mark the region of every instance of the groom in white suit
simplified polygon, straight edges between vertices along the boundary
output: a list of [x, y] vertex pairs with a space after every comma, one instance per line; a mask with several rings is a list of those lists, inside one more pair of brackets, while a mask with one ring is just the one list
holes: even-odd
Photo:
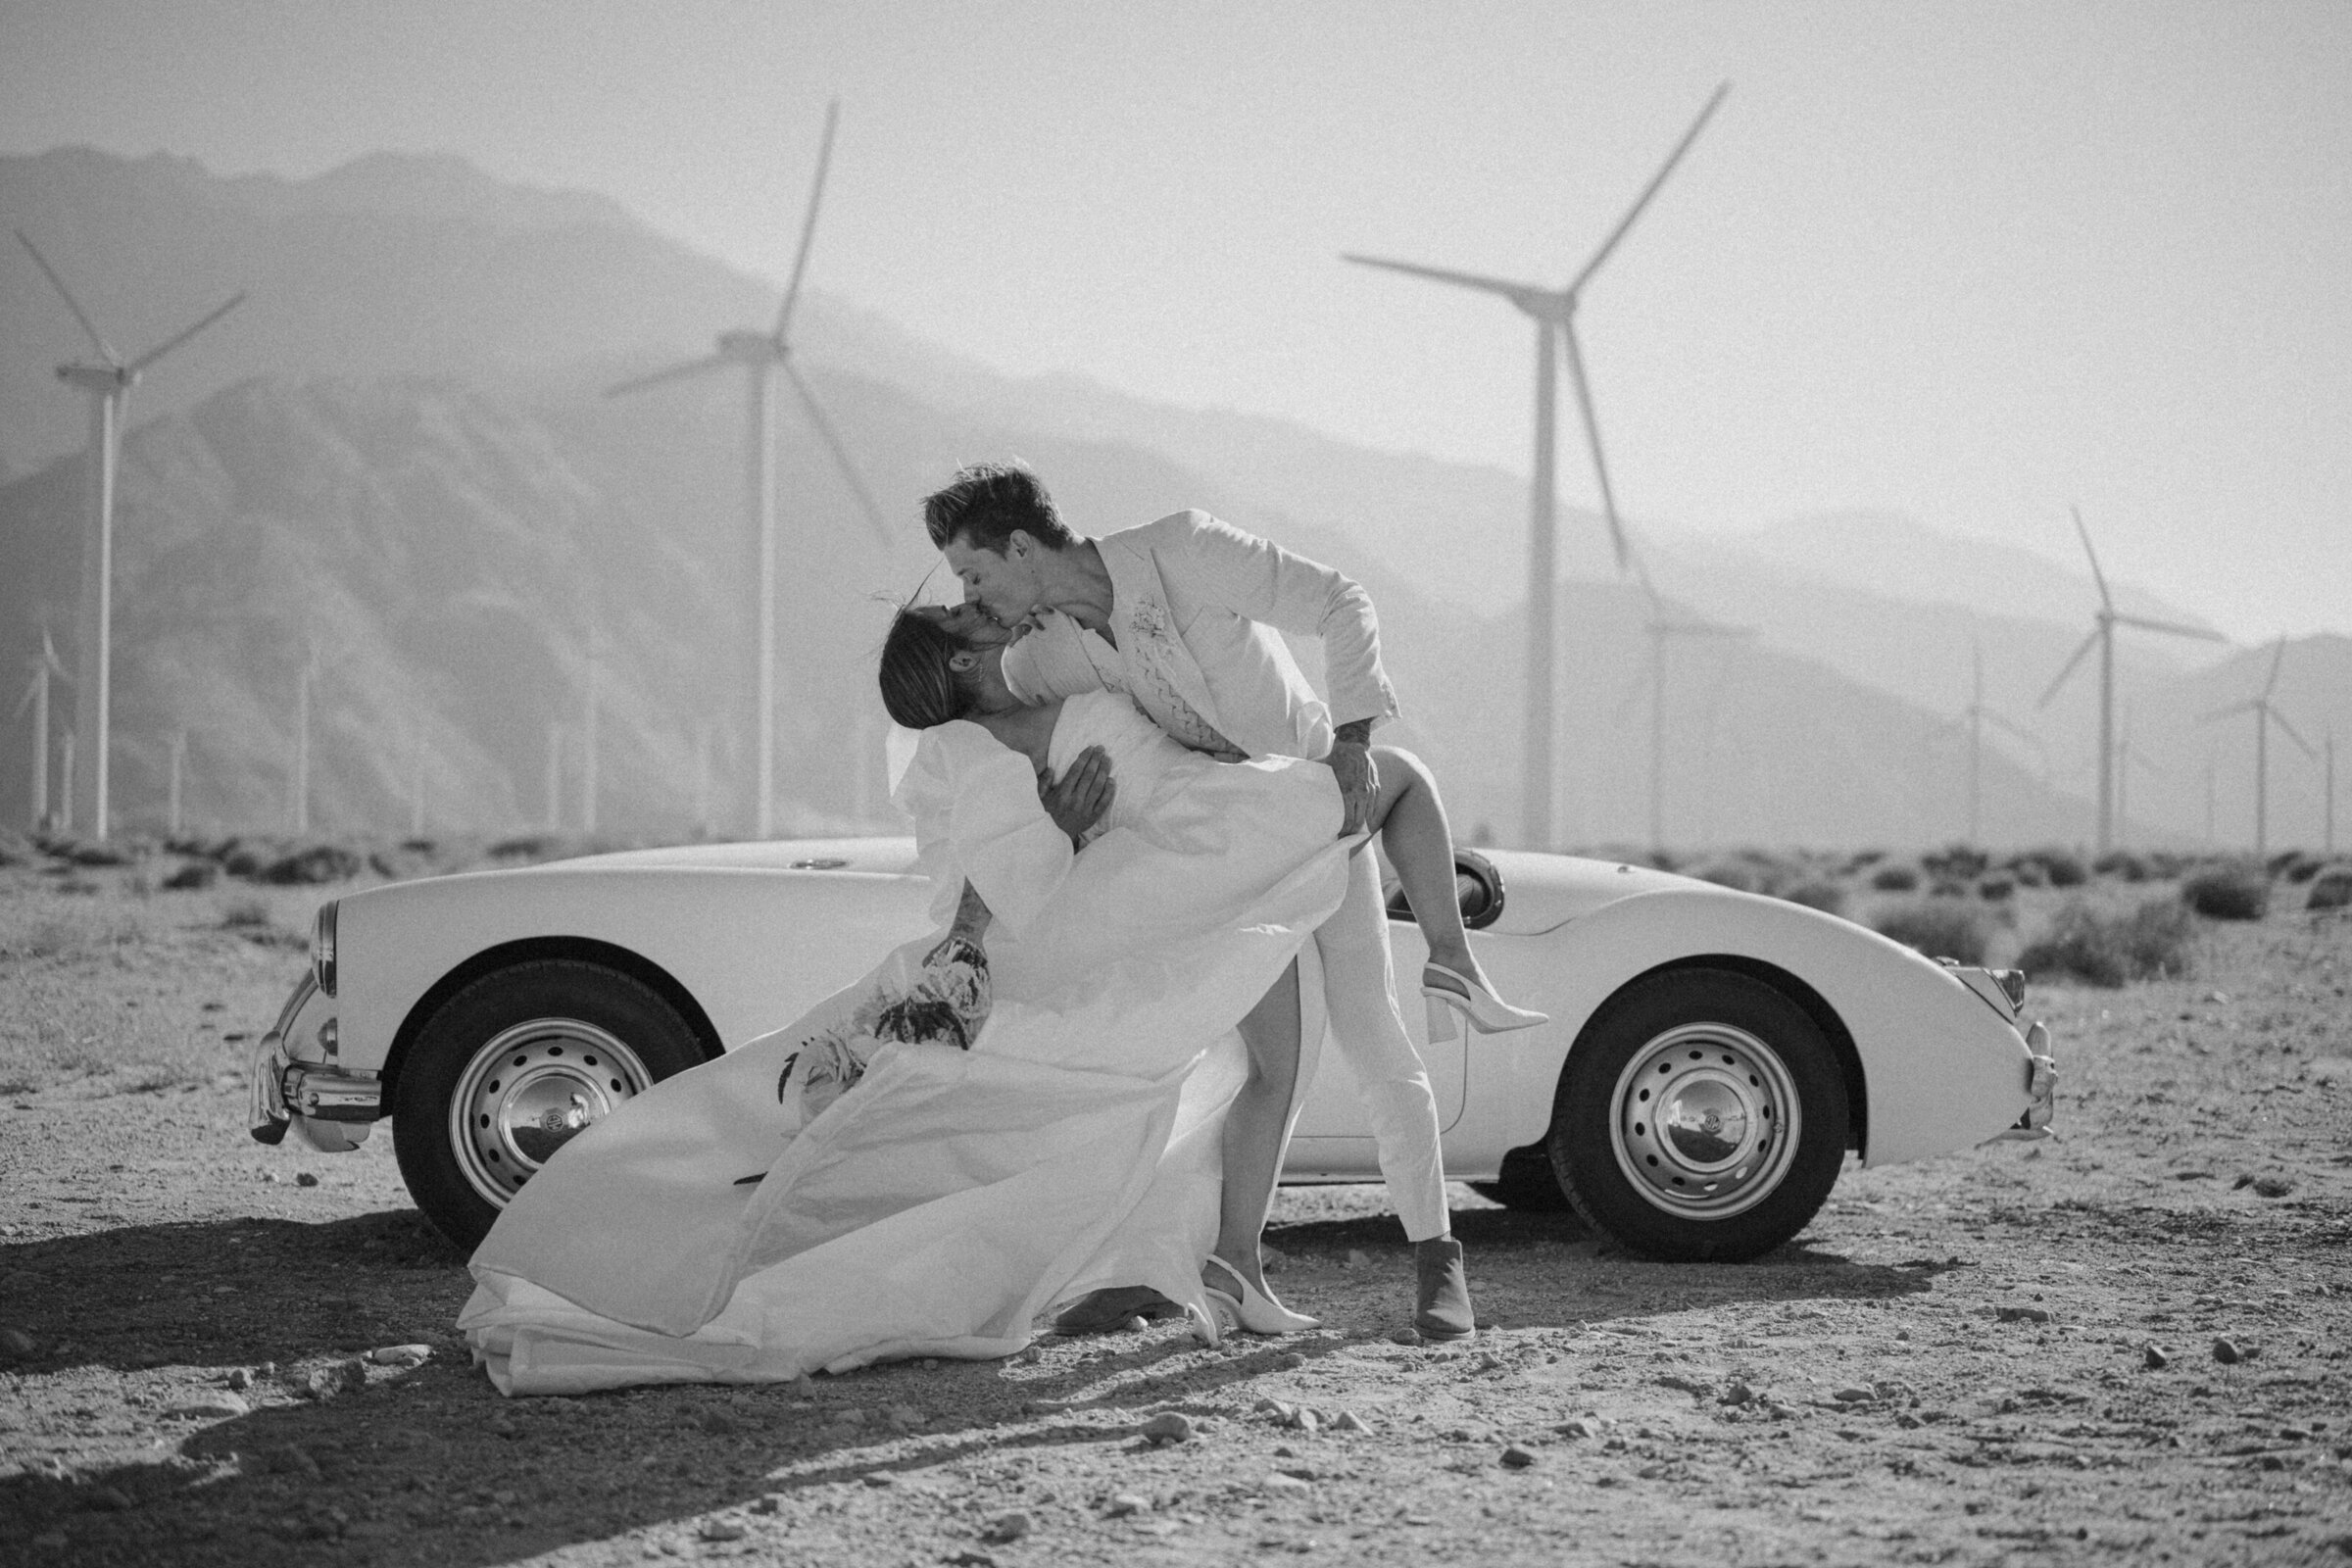
[[[1004, 677], [1017, 694], [1038, 699], [1100, 686], [1124, 691], [1172, 737], [1193, 749], [1232, 756], [1289, 755], [1326, 761], [1337, 773], [1345, 804], [1344, 835], [1359, 830], [1379, 788], [1369, 731], [1398, 709], [1380, 662], [1377, 617], [1367, 593], [1348, 577], [1194, 510], [1092, 540], [1070, 533], [1036, 476], [1015, 466], [970, 466], [924, 504], [927, 530], [974, 603], [1002, 623], [1035, 618], [1043, 627], [1006, 651]], [[1384, 905], [1372, 857], [1357, 854], [1342, 907], [1316, 934], [1333, 1041], [1362, 1086], [1386, 1184], [1417, 1256], [1416, 1329], [1429, 1341], [1464, 1341], [1476, 1332], [1460, 1247], [1448, 1229], [1436, 1104], [1427, 1073], [1397, 1011]], [[1255, 1081], [1235, 1105], [1227, 1148], [1228, 1191], [1270, 1194], [1276, 1171], [1254, 1168], [1279, 1152], [1295, 1098], [1290, 1081]], [[1260, 1006], [1244, 1033], [1299, 1029], [1301, 1002], [1289, 978]], [[1331, 701], [1318, 700], [1277, 630], [1321, 638]], [[1253, 1231], [1243, 1264], [1260, 1290]], [[1097, 780], [1063, 779], [1065, 791], [1085, 792]]]

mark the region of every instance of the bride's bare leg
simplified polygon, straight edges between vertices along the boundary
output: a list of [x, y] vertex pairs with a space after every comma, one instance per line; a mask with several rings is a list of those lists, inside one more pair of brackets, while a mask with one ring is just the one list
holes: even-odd
[[1372, 747], [1381, 788], [1369, 820], [1382, 834], [1382, 846], [1396, 873], [1429, 950], [1429, 958], [1492, 990], [1469, 945], [1460, 912], [1448, 820], [1434, 776], [1414, 754], [1387, 746]]
[[[1214, 1252], [1239, 1271], [1254, 1289], [1265, 1289], [1258, 1245], [1276, 1185], [1299, 1064], [1300, 1004], [1297, 960], [1238, 1026], [1249, 1051], [1249, 1076], [1229, 1108], [1223, 1132], [1220, 1226]], [[1230, 1289], [1217, 1273], [1203, 1272], [1204, 1284]]]

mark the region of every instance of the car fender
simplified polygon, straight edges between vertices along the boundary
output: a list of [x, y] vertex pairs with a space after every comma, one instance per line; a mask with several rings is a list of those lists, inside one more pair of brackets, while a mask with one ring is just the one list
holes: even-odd
[[422, 1004], [449, 978], [494, 949], [554, 955], [615, 948], [665, 975], [696, 1004], [723, 1050], [788, 1023], [869, 968], [876, 956], [927, 929], [930, 883], [905, 874], [587, 863], [476, 873], [389, 885], [346, 898], [338, 910], [341, 1055], [347, 1067], [398, 1072], [394, 1047], [422, 1022]]
[[[1713, 956], [1749, 969], [1761, 964], [1794, 977], [1821, 999], [1852, 1044], [1863, 1084], [1864, 1163], [1879, 1166], [1976, 1146], [2012, 1126], [2031, 1101], [2031, 1055], [2021, 1031], [1946, 967], [1850, 921], [1786, 901], [1712, 887], [1638, 893], [1592, 911], [1517, 948], [1506, 967], [1517, 975], [1544, 976], [1544, 1003], [1552, 1015], [1535, 1050], [1494, 1049], [1490, 1041], [1473, 1054], [1465, 1126], [1498, 1129], [1505, 1149], [1540, 1142], [1548, 1131], [1559, 1075], [1569, 1050], [1594, 1014], [1627, 984], [1659, 968], [1701, 966]], [[1483, 1151], [1464, 1150], [1463, 1164], [1480, 1164]]]

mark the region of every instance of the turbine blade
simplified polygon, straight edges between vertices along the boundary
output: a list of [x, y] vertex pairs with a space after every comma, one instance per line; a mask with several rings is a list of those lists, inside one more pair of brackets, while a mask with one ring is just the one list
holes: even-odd
[[2270, 719], [2276, 721], [2286, 734], [2304, 753], [2307, 757], [2315, 761], [2319, 760], [2318, 753], [2299, 733], [2280, 711], [2266, 705], [2265, 711]]
[[246, 292], [240, 291], [186, 329], [131, 362], [127, 368], [134, 372], [145, 369], [228, 314], [244, 302], [247, 297]]
[[2016, 738], [2040, 748], [2043, 744], [2037, 735], [2013, 721], [1995, 710], [1984, 707], [1975, 710], [1983, 718]]
[[2078, 506], [2070, 508], [2076, 529], [2088, 558], [2103, 607], [2112, 614], [2113, 609], [2111, 597]]
[[1573, 322], [1563, 322], [1559, 335], [1563, 353], [1568, 365], [1595, 470], [1595, 474], [1618, 566], [1622, 572], [1630, 565], [1631, 550], [1617, 511], [1609, 481], [1593, 404]]
[[1342, 259], [1354, 264], [1383, 269], [1501, 296], [1517, 303], [1544, 296], [1549, 292], [1538, 286], [1471, 273], [1344, 252]]
[[2077, 649], [2054, 678], [2036, 703], [2037, 709], [2046, 706], [2098, 640], [2100, 632], [2094, 629]]
[[2285, 638], [2281, 634], [2276, 646], [2273, 662], [2261, 695], [2267, 701], [2273, 694], [2280, 669], [2285, 650]]
[[812, 188], [794, 267], [771, 337], [779, 346], [785, 343], [791, 318], [794, 313], [811, 244], [828, 170], [838, 118], [839, 102], [837, 98], [829, 103]]
[[610, 399], [666, 382], [688, 378], [733, 363], [728, 356], [716, 354], [625, 380], [607, 387], [604, 395]]
[[119, 368], [122, 362], [103, 337], [61, 277], [23, 229], [16, 229], [16, 235], [43, 273], [56, 289], [102, 357], [110, 364]]
[[881, 512], [858, 467], [808, 384], [790, 361], [782, 361], [783, 369], [799, 396], [810, 419], [856, 496], [866, 517], [886, 551], [895, 544]]
[[2148, 630], [2211, 641], [2227, 641], [2223, 634], [2208, 629], [2147, 617], [2119, 613], [2112, 616], [2117, 622]]
[[1564, 292], [1574, 296], [1604, 263], [1670, 175], [1730, 90], [1732, 84], [1727, 80], [1720, 84], [1662, 165], [1613, 230]]

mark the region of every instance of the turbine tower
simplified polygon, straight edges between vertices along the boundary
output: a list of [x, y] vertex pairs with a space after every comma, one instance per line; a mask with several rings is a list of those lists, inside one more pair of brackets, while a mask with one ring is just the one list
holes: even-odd
[[1559, 289], [1350, 253], [1343, 260], [1500, 296], [1537, 321], [1534, 470], [1531, 484], [1528, 628], [1523, 782], [1523, 841], [1528, 849], [1548, 849], [1551, 833], [1555, 571], [1555, 350], [1569, 369], [1619, 569], [1630, 564], [1630, 552], [1607, 476], [1591, 390], [1573, 321], [1582, 292], [1645, 209], [1730, 90], [1730, 82], [1721, 83], [1620, 221], [1568, 284]]
[[2113, 813], [2114, 768], [2114, 630], [2120, 624], [2175, 635], [2213, 641], [2226, 640], [2217, 632], [2117, 612], [2078, 507], [2071, 509], [2074, 524], [2088, 559], [2101, 603], [2093, 613], [2094, 627], [2066, 662], [2037, 702], [2037, 708], [2046, 707], [2094, 645], [2099, 651], [2099, 728], [2097, 758], [2097, 807], [2095, 853], [2104, 854], [2110, 847]]
[[791, 383], [811, 424], [845, 477], [885, 549], [893, 543], [878, 508], [834, 426], [791, 359], [790, 330], [820, 207], [838, 116], [838, 100], [828, 108], [813, 183], [791, 277], [772, 330], [739, 329], [721, 333], [712, 355], [614, 384], [605, 393], [610, 398], [737, 365], [745, 370], [748, 388], [747, 487], [749, 515], [757, 545], [756, 590], [757, 596], [755, 832], [760, 839], [771, 837], [774, 759], [777, 531], [774, 424], [771, 410], [778, 372]]
[[115, 352], [34, 243], [21, 228], [16, 235], [90, 339], [102, 363], [72, 363], [57, 367], [56, 375], [90, 398], [91, 410], [88, 465], [88, 506], [83, 548], [81, 595], [76, 627], [76, 733], [83, 741], [80, 816], [92, 838], [105, 841], [110, 831], [111, 633], [114, 519], [120, 438], [126, 396], [148, 368], [238, 306], [246, 296], [241, 291], [175, 335], [127, 362]]
[[1665, 731], [1667, 655], [1670, 640], [1677, 637], [1749, 640], [1757, 634], [1753, 626], [1734, 625], [1670, 612], [1654, 588], [1646, 570], [1637, 559], [1635, 567], [1647, 602], [1645, 629], [1650, 645], [1649, 666], [1644, 679], [1650, 701], [1648, 809], [1649, 840], [1653, 855], [1661, 857], [1666, 848], [1663, 826], [1663, 761]]
[[2132, 743], [2132, 707], [2127, 703], [2120, 731], [2117, 750], [2116, 806], [2116, 828], [2119, 846], [2129, 827], [2129, 812], [2128, 802], [2130, 780], [2134, 764], [2143, 771], [2158, 777], [2165, 777], [2165, 770]]
[[2286, 644], [2283, 635], [2278, 641], [2268, 676], [2259, 696], [2210, 711], [2200, 717], [2199, 722], [2211, 722], [2234, 713], [2250, 711], [2255, 715], [2256, 760], [2255, 853], [2258, 859], [2267, 856], [2267, 743], [2270, 726], [2275, 723], [2314, 761], [2320, 760], [2319, 755], [2271, 701], [2279, 675]]
[[51, 683], [54, 678], [72, 683], [56, 655], [49, 629], [42, 627], [41, 652], [31, 661], [31, 675], [15, 714], [22, 717], [29, 708], [33, 728], [30, 810], [32, 832], [45, 833], [50, 829], [48, 785], [50, 764]]

